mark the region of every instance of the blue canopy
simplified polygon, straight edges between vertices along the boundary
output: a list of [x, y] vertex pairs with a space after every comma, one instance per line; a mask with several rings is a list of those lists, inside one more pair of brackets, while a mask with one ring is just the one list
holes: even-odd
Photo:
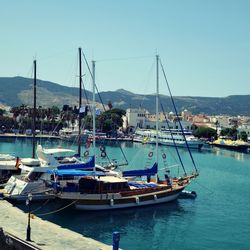
[[142, 170], [132, 170], [124, 171], [122, 172], [123, 176], [124, 177], [139, 176], [139, 177], [144, 176], [151, 176], [157, 174], [158, 170], [158, 165], [159, 164], [155, 163], [154, 164], [151, 168]]
[[92, 155], [86, 163], [80, 163], [74, 164], [76, 163], [66, 164], [63, 165], [56, 167], [61, 170], [66, 169], [93, 169], [95, 165], [95, 157], [93, 156]]
[[58, 170], [60, 169], [57, 169], [53, 170], [48, 170], [47, 172], [50, 174], [55, 174], [57, 176], [105, 176], [105, 173], [98, 171], [85, 171], [74, 169], [66, 169]]

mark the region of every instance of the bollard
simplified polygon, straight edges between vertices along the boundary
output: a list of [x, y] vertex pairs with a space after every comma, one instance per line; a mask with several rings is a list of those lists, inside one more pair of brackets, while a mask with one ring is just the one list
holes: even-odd
[[113, 232], [113, 250], [118, 250], [119, 248], [120, 234], [119, 232]]

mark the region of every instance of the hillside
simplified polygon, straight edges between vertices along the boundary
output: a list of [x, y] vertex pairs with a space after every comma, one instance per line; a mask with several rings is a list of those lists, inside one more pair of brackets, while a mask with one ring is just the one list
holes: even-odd
[[[250, 115], [250, 95], [232, 95], [234, 96], [222, 97], [201, 97], [179, 96], [174, 97], [174, 98], [178, 111], [186, 109], [194, 113], [218, 114], [239, 115]], [[33, 101], [33, 79], [18, 77], [9, 78], [7, 77], [0, 77], [0, 103], [12, 106], [17, 106], [23, 104], [32, 105]], [[64, 104], [72, 105], [77, 105], [78, 99], [78, 89], [76, 88], [63, 86], [62, 85], [46, 81], [37, 80], [37, 104], [44, 107], [57, 106], [61, 108]], [[143, 95], [130, 92], [123, 89], [120, 89], [116, 91], [108, 91], [100, 93], [103, 103], [107, 104], [110, 100], [114, 108], [115, 107], [124, 109], [129, 108], [135, 108], [142, 107], [154, 113], [155, 95]], [[164, 108], [168, 112], [173, 110], [169, 96], [159, 96]], [[91, 92], [86, 91], [87, 98], [91, 99]], [[96, 95], [96, 100], [100, 102], [98, 95]]]

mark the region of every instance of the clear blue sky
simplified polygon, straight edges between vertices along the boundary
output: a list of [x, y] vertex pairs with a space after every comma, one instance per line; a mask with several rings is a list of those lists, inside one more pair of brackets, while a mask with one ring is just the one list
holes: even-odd
[[[154, 58], [156, 51], [160, 56], [166, 71], [173, 95], [184, 96], [225, 96], [237, 94], [250, 94], [250, 31], [250, 1], [244, 0], [155, 0], [47, 0], [38, 1], [29, 0], [1, 0], [0, 28], [1, 32], [0, 61], [0, 76], [5, 77], [19, 76], [30, 77], [33, 58], [37, 59], [39, 79], [46, 80], [69, 86], [75, 86], [77, 70], [77, 50], [80, 45], [88, 59], [97, 61], [96, 68], [96, 74], [97, 84], [100, 91], [113, 90], [121, 88], [137, 93], [155, 93], [154, 79], [155, 75]], [[166, 86], [162, 83], [161, 92], [167, 95]]]

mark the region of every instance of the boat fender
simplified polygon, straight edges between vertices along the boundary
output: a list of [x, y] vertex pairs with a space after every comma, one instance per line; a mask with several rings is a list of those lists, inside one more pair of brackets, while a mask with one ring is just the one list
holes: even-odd
[[110, 206], [114, 206], [114, 199], [110, 199]]
[[140, 200], [139, 202], [139, 197], [136, 197], [135, 200], [136, 200], [136, 204], [139, 204]]
[[197, 193], [195, 191], [191, 191], [191, 194], [196, 198], [197, 197]]
[[100, 150], [101, 152], [105, 152], [105, 146], [100, 146]]
[[154, 156], [153, 155], [153, 152], [149, 152], [148, 155], [150, 157]]
[[163, 160], [164, 159], [166, 159], [166, 154], [164, 152], [162, 155]]
[[104, 158], [106, 157], [106, 152], [104, 151], [101, 152], [101, 157]]
[[84, 153], [84, 157], [88, 157], [89, 155], [89, 151], [87, 149]]
[[155, 202], [157, 199], [157, 195], [155, 193], [154, 198]]

